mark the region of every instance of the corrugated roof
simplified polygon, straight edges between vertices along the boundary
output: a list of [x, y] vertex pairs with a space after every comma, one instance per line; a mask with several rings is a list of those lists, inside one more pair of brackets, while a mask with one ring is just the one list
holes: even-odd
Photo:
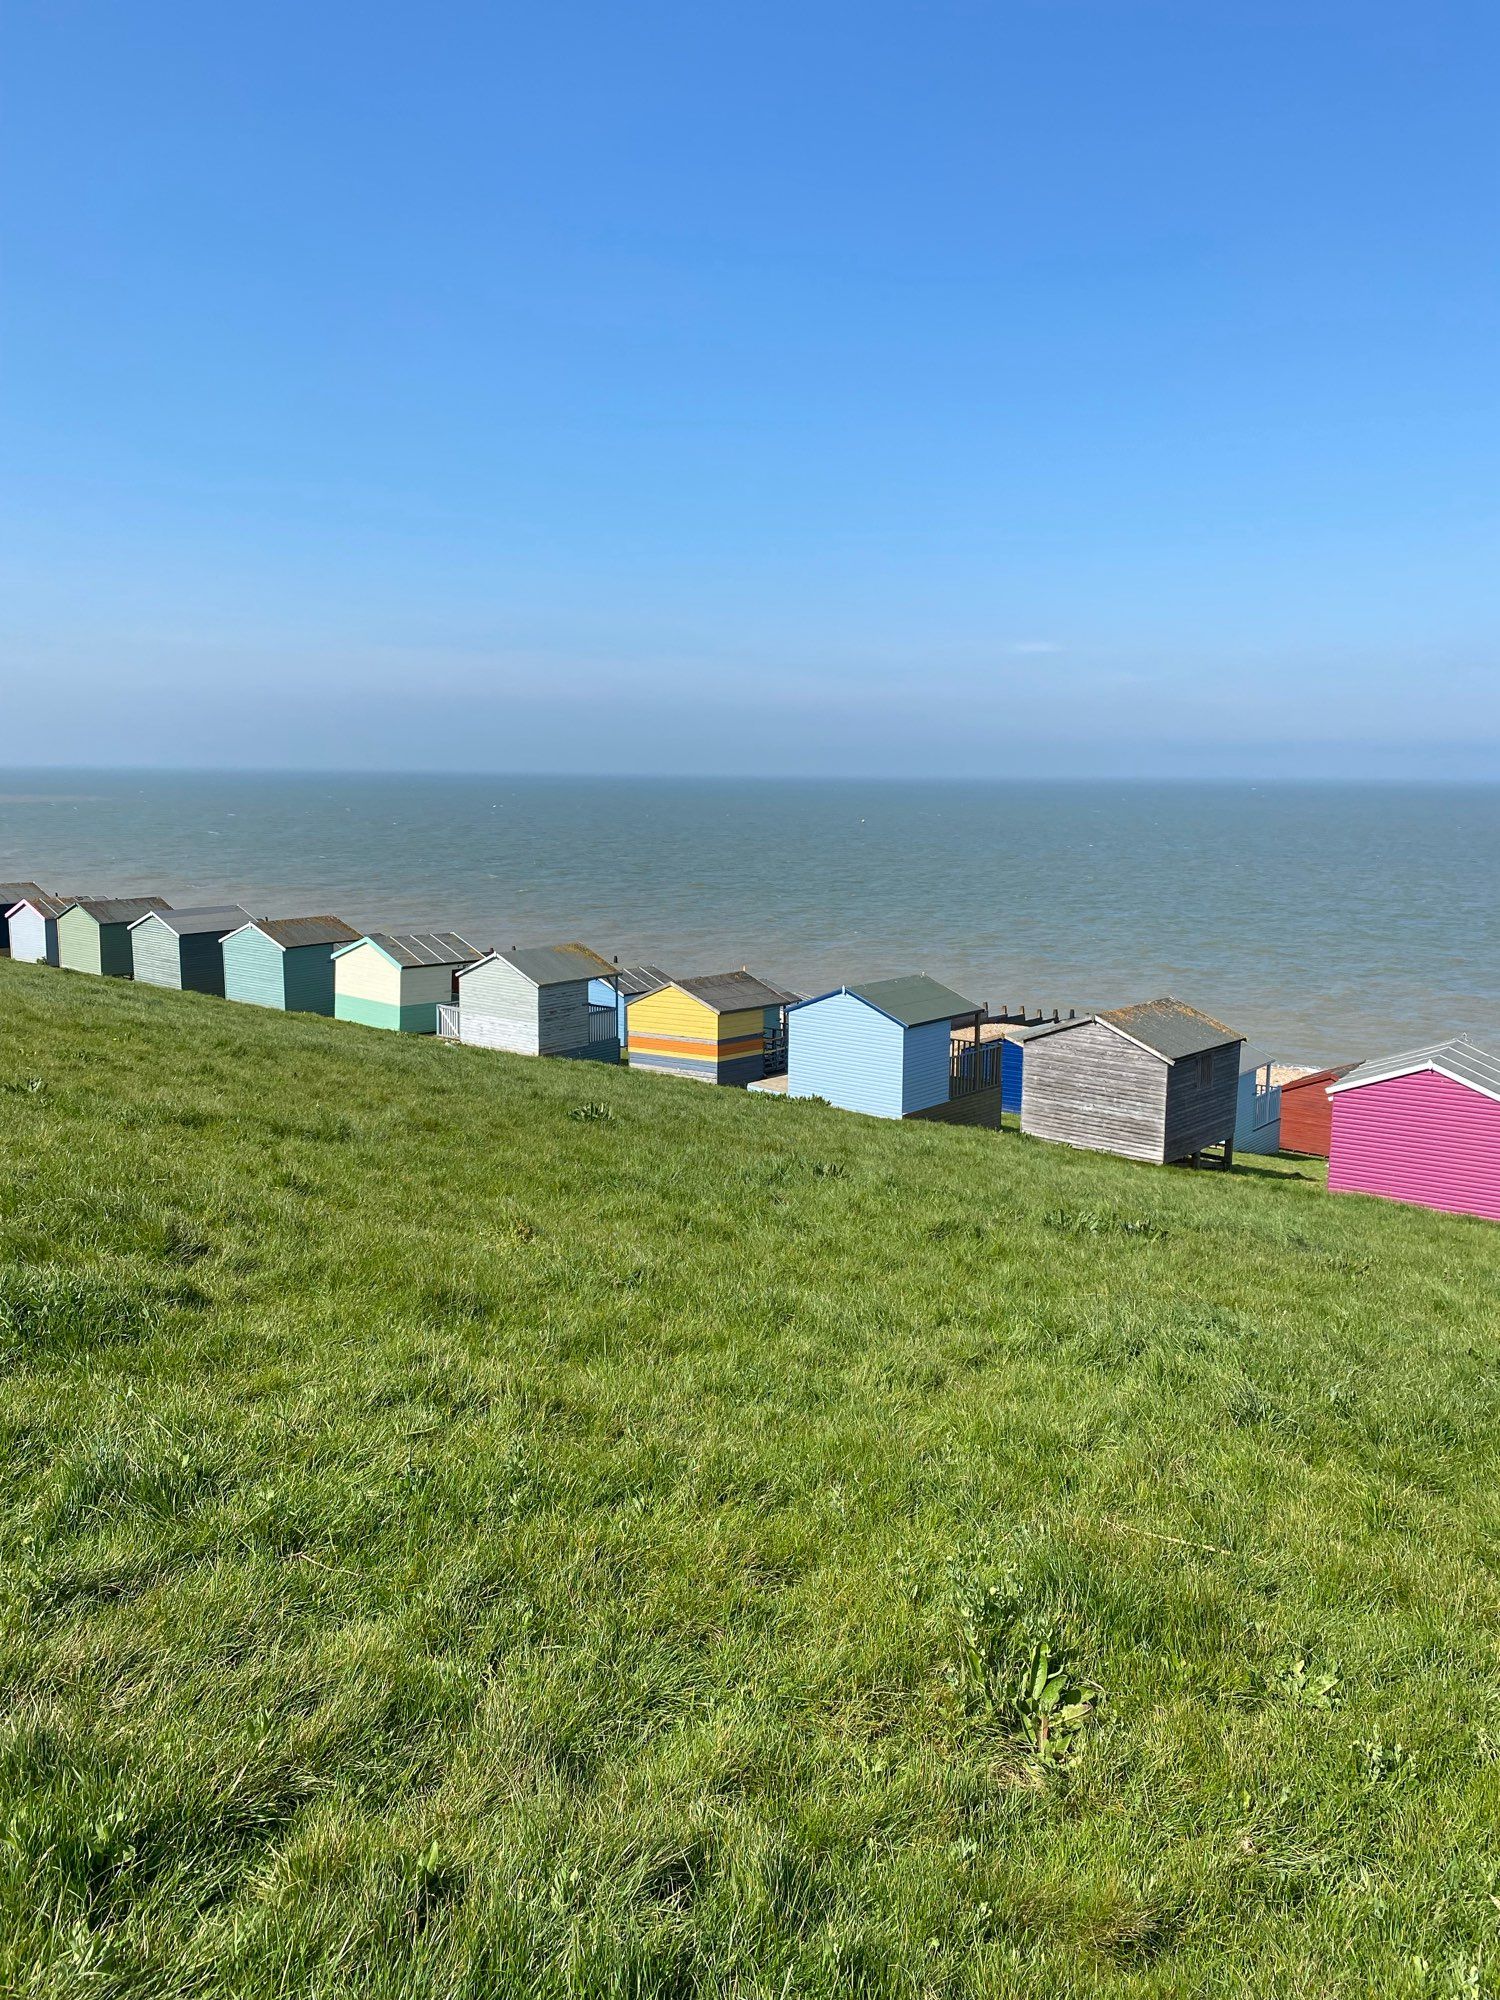
[[767, 984], [742, 968], [735, 971], [693, 978], [675, 979], [669, 982], [703, 1003], [717, 1013], [727, 1013], [761, 1007], [795, 1004], [800, 996]]
[[907, 1027], [912, 1027], [984, 1011], [980, 1005], [924, 974], [914, 974], [847, 985], [846, 990]]
[[[79, 899], [71, 897], [58, 897], [36, 889], [31, 889], [22, 895], [9, 900], [4, 907], [4, 914], [8, 918], [25, 905], [29, 905], [46, 918], [54, 919]], [[5, 896], [6, 890], [14, 885], [0, 885], [0, 897]]]
[[1463, 1035], [1436, 1044], [1385, 1058], [1372, 1059], [1353, 1068], [1328, 1087], [1328, 1095], [1423, 1071], [1435, 1071], [1500, 1101], [1500, 1058], [1479, 1047]]
[[574, 982], [612, 975], [614, 969], [611, 963], [582, 943], [570, 942], [557, 945], [512, 948], [497, 950], [494, 956], [508, 962], [525, 978], [538, 987]]
[[458, 934], [450, 933], [391, 934], [368, 933], [365, 940], [382, 949], [400, 965], [407, 968], [466, 964], [474, 961], [485, 955]]
[[621, 994], [628, 1000], [659, 990], [670, 982], [670, 975], [658, 966], [646, 965], [612, 968], [611, 976], [617, 978]]
[[143, 897], [105, 899], [91, 898], [76, 899], [68, 908], [78, 907], [100, 924], [128, 924], [153, 911], [167, 911], [172, 907], [163, 898], [147, 896]]
[[357, 941], [361, 935], [356, 929], [337, 917], [328, 914], [303, 917], [253, 920], [253, 927], [278, 944], [286, 948], [305, 946], [341, 944]]
[[180, 937], [213, 934], [223, 935], [244, 925], [250, 913], [239, 906], [199, 906], [179, 909], [162, 908], [145, 912], [136, 922], [142, 922], [152, 915]]

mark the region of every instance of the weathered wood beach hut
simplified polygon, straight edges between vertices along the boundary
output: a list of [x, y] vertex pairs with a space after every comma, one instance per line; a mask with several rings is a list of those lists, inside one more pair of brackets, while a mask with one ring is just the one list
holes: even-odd
[[57, 917], [58, 964], [65, 969], [126, 978], [134, 977], [133, 943], [130, 926], [147, 912], [168, 910], [171, 906], [162, 898], [149, 896], [124, 898], [83, 898], [70, 903]]
[[335, 990], [334, 1013], [338, 1019], [409, 1033], [436, 1034], [437, 1008], [454, 1002], [456, 973], [485, 954], [455, 933], [370, 933], [333, 950]]
[[787, 1096], [820, 1098], [838, 1107], [879, 1117], [939, 1119], [999, 1126], [1001, 1042], [976, 1038], [984, 1007], [923, 973], [845, 985], [788, 1007]]
[[1329, 1086], [1354, 1068], [1352, 1062], [1336, 1066], [1309, 1070], [1283, 1082], [1280, 1097], [1280, 1148], [1284, 1152], [1328, 1159], [1331, 1143], [1332, 1105], [1327, 1093]]
[[44, 963], [56, 967], [58, 963], [57, 919], [73, 899], [53, 896], [32, 888], [24, 897], [11, 903], [4, 913], [8, 931], [8, 944], [11, 957], [18, 962]]
[[799, 997], [742, 970], [689, 979], [673, 979], [629, 1004], [628, 1049], [631, 1066], [739, 1088], [786, 1069], [786, 1010]]
[[1025, 1086], [1021, 1114], [1022, 1131], [1031, 1136], [1156, 1163], [1198, 1158], [1211, 1148], [1222, 1147], [1224, 1165], [1232, 1164], [1242, 1035], [1193, 1008], [1169, 997], [1040, 1027], [1032, 1032], [1025, 1045]]
[[1326, 1086], [1332, 1109], [1328, 1186], [1333, 1192], [1360, 1192], [1438, 1210], [1500, 1221], [1500, 1059], [1462, 1036], [1444, 1043], [1361, 1064]]
[[[457, 1004], [440, 1010], [439, 1031], [465, 1043], [524, 1054], [620, 1061], [619, 1009], [609, 979], [611, 963], [582, 943], [570, 943], [496, 950], [459, 970], [456, 978]], [[607, 1002], [596, 1004], [590, 996], [596, 980], [611, 994]]]
[[239, 906], [200, 906], [181, 909], [151, 910], [130, 925], [135, 981], [177, 990], [188, 990], [223, 996], [224, 990], [223, 938], [248, 920], [249, 913]]
[[319, 915], [279, 919], [255, 919], [228, 933], [223, 939], [224, 991], [228, 999], [282, 1010], [332, 1016], [334, 1009], [334, 949], [359, 940], [360, 932], [335, 916]]
[[45, 897], [45, 893], [33, 882], [0, 883], [0, 953], [9, 952], [13, 955], [9, 931], [9, 918], [12, 907], [35, 898]]

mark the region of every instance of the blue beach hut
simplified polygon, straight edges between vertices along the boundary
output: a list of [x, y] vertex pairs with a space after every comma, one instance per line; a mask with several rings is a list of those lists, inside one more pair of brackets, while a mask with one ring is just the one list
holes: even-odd
[[658, 967], [646, 965], [616, 967], [611, 977], [601, 976], [590, 982], [589, 1001], [591, 1006], [615, 1006], [618, 1018], [618, 1038], [623, 1050], [628, 1044], [628, 1009], [633, 1000], [661, 989], [669, 983], [669, 975]]
[[[924, 1118], [999, 1125], [1001, 1043], [976, 1039], [984, 1007], [924, 974], [846, 985], [788, 1008], [788, 1096], [818, 1097], [841, 1108], [889, 1118]], [[964, 1030], [973, 1030], [973, 1040], [956, 1040]]]

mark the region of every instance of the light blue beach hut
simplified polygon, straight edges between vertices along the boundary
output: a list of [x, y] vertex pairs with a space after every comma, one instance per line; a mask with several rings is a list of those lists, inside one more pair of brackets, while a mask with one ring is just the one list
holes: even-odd
[[984, 1007], [924, 974], [845, 985], [788, 1008], [788, 1096], [821, 1098], [838, 1107], [885, 1118], [924, 1118], [999, 1125], [1000, 1118], [1001, 1042], [978, 1040]]

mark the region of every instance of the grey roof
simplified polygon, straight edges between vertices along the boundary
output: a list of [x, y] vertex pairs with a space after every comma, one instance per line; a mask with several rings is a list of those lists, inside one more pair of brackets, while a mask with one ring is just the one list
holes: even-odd
[[539, 987], [583, 981], [610, 976], [614, 969], [611, 963], [582, 943], [570, 942], [558, 945], [498, 949], [492, 956], [510, 964], [535, 986]]
[[1327, 1086], [1329, 1096], [1370, 1084], [1424, 1071], [1435, 1071], [1500, 1101], [1500, 1059], [1461, 1035], [1443, 1042], [1385, 1058], [1377, 1058], [1360, 1064]]
[[[373, 943], [404, 968], [431, 967], [472, 963], [485, 955], [460, 936], [453, 933], [422, 933], [402, 934], [368, 933], [362, 941]], [[354, 949], [354, 944], [348, 944], [340, 950]]]
[[357, 941], [361, 934], [356, 929], [337, 917], [328, 914], [280, 919], [259, 918], [240, 928], [253, 928], [284, 948], [344, 944]]
[[145, 914], [168, 911], [172, 907], [164, 899], [152, 896], [126, 898], [81, 898], [68, 905], [68, 909], [79, 908], [101, 925], [131, 924]]
[[795, 1004], [800, 996], [768, 984], [743, 969], [694, 978], [682, 978], [669, 981], [719, 1014], [764, 1007]]
[[180, 937], [213, 934], [221, 936], [244, 925], [250, 914], [239, 906], [199, 906], [172, 910], [164, 906], [159, 909], [149, 910], [135, 920], [138, 924], [154, 918]]
[[0, 910], [6, 910], [23, 901], [32, 901], [46, 894], [36, 883], [26, 881], [0, 883]]
[[846, 990], [907, 1027], [982, 1013], [983, 1007], [925, 974], [914, 974], [846, 985]]
[[1041, 1026], [1031, 1039], [1062, 1033], [1098, 1021], [1113, 1028], [1170, 1063], [1226, 1045], [1244, 1042], [1244, 1036], [1204, 1013], [1170, 997], [1163, 998]]
[[[7, 919], [27, 904], [46, 918], [56, 918], [65, 909], [72, 905], [76, 898], [55, 896], [34, 888], [18, 897], [10, 898], [3, 909]], [[0, 885], [0, 897], [5, 896], [7, 891], [16, 885]]]
[[613, 968], [610, 975], [618, 981], [619, 991], [627, 1001], [659, 990], [671, 982], [669, 974], [661, 968], [650, 964]]

